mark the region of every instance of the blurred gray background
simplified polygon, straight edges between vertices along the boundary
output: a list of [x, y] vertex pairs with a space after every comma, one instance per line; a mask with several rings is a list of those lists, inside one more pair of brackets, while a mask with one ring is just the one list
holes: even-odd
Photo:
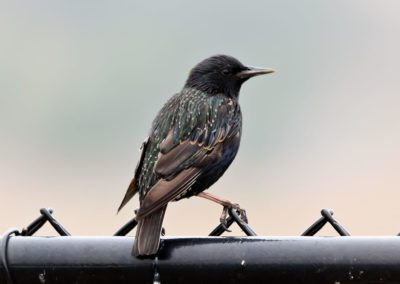
[[[37, 217], [40, 207], [55, 207], [55, 217], [74, 235], [110, 235], [131, 217], [139, 201], [132, 202], [117, 216], [116, 210], [132, 177], [139, 154], [138, 150], [156, 113], [167, 99], [182, 87], [190, 68], [208, 56], [221, 53], [233, 55], [248, 65], [271, 67], [279, 71], [275, 74], [251, 80], [243, 86], [240, 98], [244, 119], [241, 149], [231, 168], [210, 191], [240, 204], [247, 209], [251, 226], [259, 235], [298, 235], [318, 217], [321, 208], [333, 208], [337, 219], [354, 235], [393, 235], [399, 232], [400, 162], [400, 81], [400, 32], [399, 1], [244, 1], [146, 1], [49, 1], [2, 1], [0, 5], [0, 217], [0, 233], [12, 225], [21, 228]], [[168, 235], [206, 235], [217, 223], [222, 208], [203, 199], [193, 198], [169, 205], [164, 224]], [[42, 233], [54, 234], [48, 227]], [[238, 228], [232, 234], [242, 234]]]

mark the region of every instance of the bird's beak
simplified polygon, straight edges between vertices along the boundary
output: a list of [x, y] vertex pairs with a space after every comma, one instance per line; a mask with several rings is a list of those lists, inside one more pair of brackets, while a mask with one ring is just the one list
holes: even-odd
[[246, 67], [249, 69], [245, 70], [244, 70], [236, 74], [237, 77], [241, 79], [247, 79], [255, 76], [272, 73], [276, 71], [275, 70], [267, 68], [262, 68], [250, 67]]

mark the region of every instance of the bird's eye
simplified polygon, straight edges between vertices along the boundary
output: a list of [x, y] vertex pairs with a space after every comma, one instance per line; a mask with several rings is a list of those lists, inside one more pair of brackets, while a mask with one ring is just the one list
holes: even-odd
[[226, 69], [223, 69], [222, 72], [223, 75], [229, 75], [231, 73], [230, 70]]

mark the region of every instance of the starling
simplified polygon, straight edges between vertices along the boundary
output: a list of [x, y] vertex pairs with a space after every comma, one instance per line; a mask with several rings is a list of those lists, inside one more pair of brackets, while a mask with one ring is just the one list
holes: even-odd
[[[138, 222], [136, 236], [132, 253], [136, 256], [152, 255], [158, 252], [163, 219], [168, 203], [193, 196], [203, 197], [218, 203], [224, 206], [225, 218], [227, 208], [234, 208], [241, 209], [238, 205], [203, 192], [220, 178], [232, 162], [238, 152], [241, 135], [242, 116], [238, 101], [241, 85], [250, 78], [262, 74], [272, 73], [274, 70], [247, 67], [233, 57], [225, 55], [216, 55], [202, 61], [192, 69], [182, 90], [169, 99], [159, 112], [153, 122], [148, 138], [143, 142], [141, 156], [135, 171], [134, 177], [129, 186], [118, 211], [138, 192], [140, 203], [136, 216]], [[222, 216], [221, 222], [225, 221]]]

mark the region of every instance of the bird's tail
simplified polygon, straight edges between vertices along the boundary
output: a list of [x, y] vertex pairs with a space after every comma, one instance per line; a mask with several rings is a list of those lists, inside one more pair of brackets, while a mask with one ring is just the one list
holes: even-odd
[[135, 256], [153, 255], [157, 253], [158, 249], [159, 249], [160, 237], [164, 216], [167, 206], [165, 206], [139, 220], [137, 227], [136, 236], [132, 253]]

